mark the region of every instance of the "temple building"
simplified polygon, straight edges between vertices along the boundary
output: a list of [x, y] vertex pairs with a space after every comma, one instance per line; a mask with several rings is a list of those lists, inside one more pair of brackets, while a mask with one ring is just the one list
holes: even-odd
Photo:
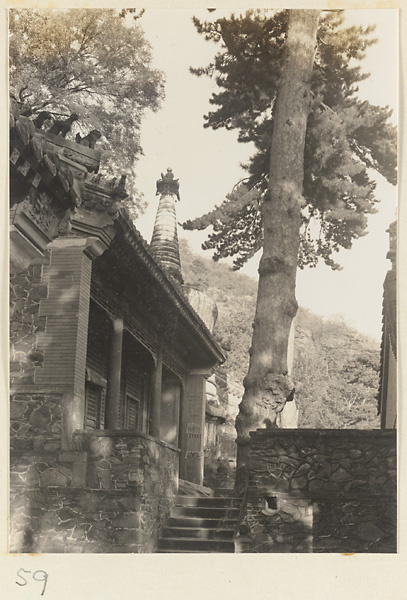
[[10, 170], [11, 240], [10, 251], [11, 353], [10, 402], [11, 528], [10, 548], [12, 552], [155, 552], [160, 528], [168, 515], [182, 479], [200, 487], [203, 482], [206, 390], [206, 380], [225, 357], [210, 333], [215, 309], [207, 307], [203, 320], [187, 298], [194, 293], [184, 290], [176, 230], [175, 203], [179, 196], [179, 184], [169, 168], [157, 183], [159, 204], [151, 245], [146, 243], [121, 205], [127, 197], [125, 175], [108, 179], [98, 174], [101, 154], [92, 144], [78, 143], [35, 127], [31, 120], [20, 115], [16, 102], [11, 104]]
[[386, 257], [391, 261], [391, 269], [387, 272], [383, 286], [382, 336], [381, 345], [380, 383], [378, 411], [381, 416], [381, 427], [384, 429], [395, 429], [397, 425], [397, 220], [390, 225], [388, 232], [390, 241], [390, 247]]
[[[234, 452], [233, 419], [242, 390], [234, 389], [218, 368], [225, 358], [212, 333], [217, 314], [216, 304], [205, 294], [186, 286], [183, 280], [176, 226], [176, 204], [180, 197], [180, 185], [170, 168], [155, 184], [159, 202], [151, 243], [144, 241], [123, 207], [128, 200], [125, 174], [107, 178], [99, 173], [101, 154], [95, 146], [102, 135], [95, 130], [75, 141], [44, 129], [42, 121], [21, 116], [16, 102], [11, 101], [10, 129], [10, 552], [57, 553], [244, 552], [289, 553], [293, 552], [394, 553], [397, 549], [396, 355], [396, 276], [395, 225], [390, 226], [390, 259], [393, 263], [384, 283], [382, 365], [379, 406], [383, 425], [377, 430], [298, 429], [296, 402], [289, 402], [277, 427], [250, 432], [247, 487], [242, 498], [219, 491], [231, 482], [229, 459]], [[65, 122], [67, 130], [78, 115], [71, 115]], [[206, 482], [216, 493], [203, 486], [206, 465]]]

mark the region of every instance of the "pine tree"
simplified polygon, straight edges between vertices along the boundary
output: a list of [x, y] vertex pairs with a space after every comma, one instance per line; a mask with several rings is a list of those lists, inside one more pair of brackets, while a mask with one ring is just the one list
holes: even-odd
[[[357, 99], [355, 83], [364, 77], [359, 68], [351, 65], [351, 58], [361, 58], [368, 43], [366, 36], [371, 32], [351, 28], [341, 35], [336, 31], [341, 19], [330, 15], [324, 19], [317, 34], [320, 10], [289, 10], [267, 19], [259, 13], [247, 13], [243, 19], [220, 20], [213, 25], [196, 23], [197, 28], [209, 38], [224, 42], [225, 52], [218, 53], [210, 69], [197, 73], [217, 74], [217, 83], [224, 91], [212, 97], [212, 103], [221, 107], [207, 116], [207, 125], [213, 127], [238, 128], [240, 141], [254, 141], [257, 151], [248, 166], [249, 178], [243, 189], [238, 187], [221, 207], [193, 223], [186, 224], [186, 228], [205, 228], [215, 216], [214, 235], [205, 246], [217, 248], [218, 256], [239, 253], [235, 266], [240, 266], [259, 246], [263, 248], [259, 269], [259, 284], [248, 375], [244, 379], [245, 391], [236, 421], [237, 437], [237, 490], [246, 483], [250, 431], [265, 426], [275, 427], [277, 415], [294, 395], [294, 384], [288, 373], [287, 360], [289, 332], [298, 308], [295, 292], [297, 266], [314, 265], [320, 257], [333, 268], [338, 268], [331, 253], [341, 247], [350, 248], [353, 239], [365, 234], [366, 214], [374, 210], [374, 181], [369, 178], [368, 169], [375, 168], [390, 180], [395, 181], [394, 129], [387, 125], [388, 109], [379, 109]], [[313, 238], [311, 220], [320, 221], [319, 235]], [[386, 154], [377, 135], [378, 131], [384, 134]], [[254, 189], [258, 192], [258, 209], [253, 198]]]
[[[334, 261], [334, 253], [341, 248], [351, 248], [353, 240], [366, 234], [367, 215], [376, 211], [374, 169], [391, 183], [396, 184], [396, 129], [388, 122], [392, 110], [373, 105], [357, 97], [358, 83], [367, 78], [360, 65], [367, 48], [376, 41], [372, 38], [373, 27], [344, 27], [344, 15], [339, 12], [328, 12], [320, 18], [311, 89], [311, 102], [307, 125], [304, 159], [304, 177], [298, 267], [315, 266], [320, 259], [334, 269], [341, 267]], [[256, 150], [246, 166], [248, 177], [240, 182], [219, 206], [201, 217], [183, 224], [185, 229], [200, 229], [213, 228], [202, 248], [215, 250], [214, 259], [235, 255], [235, 267], [239, 268], [263, 246], [261, 206], [268, 188], [270, 152], [277, 90], [282, 71], [284, 43], [287, 35], [287, 10], [272, 14], [262, 11], [249, 11], [243, 16], [203, 23], [195, 19], [196, 30], [207, 39], [221, 46], [212, 63], [205, 68], [192, 68], [192, 72], [199, 76], [207, 75], [215, 79], [220, 91], [213, 94], [210, 101], [215, 109], [205, 116], [205, 127], [238, 130], [238, 140], [243, 143], [253, 142]]]

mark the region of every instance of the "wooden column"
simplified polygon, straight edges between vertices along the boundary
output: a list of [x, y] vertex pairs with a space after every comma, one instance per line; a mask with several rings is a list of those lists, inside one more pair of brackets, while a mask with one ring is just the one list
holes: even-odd
[[160, 438], [160, 418], [161, 406], [162, 384], [162, 350], [159, 346], [157, 354], [156, 364], [152, 374], [152, 396], [151, 401], [150, 424], [150, 435], [156, 438]]
[[123, 331], [123, 319], [115, 316], [112, 320], [112, 335], [110, 348], [109, 365], [107, 389], [106, 408], [106, 429], [119, 429], [120, 401], [120, 387], [121, 373], [122, 353]]

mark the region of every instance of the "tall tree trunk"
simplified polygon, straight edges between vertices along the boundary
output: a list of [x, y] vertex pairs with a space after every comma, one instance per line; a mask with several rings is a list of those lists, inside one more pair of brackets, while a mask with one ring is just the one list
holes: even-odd
[[269, 187], [267, 197], [262, 206], [264, 234], [263, 254], [259, 266], [259, 279], [257, 303], [248, 373], [244, 381], [245, 391], [236, 421], [237, 437], [237, 489], [243, 485], [247, 477], [247, 462], [249, 446], [249, 432], [258, 428], [275, 427], [276, 415], [283, 409], [286, 401], [294, 395], [294, 384], [288, 375], [287, 355], [290, 327], [298, 308], [295, 292], [301, 214], [304, 167], [304, 150], [307, 121], [310, 105], [311, 78], [316, 46], [316, 35], [320, 11], [314, 10], [290, 10], [285, 51], [285, 59], [276, 102], [271, 149]]

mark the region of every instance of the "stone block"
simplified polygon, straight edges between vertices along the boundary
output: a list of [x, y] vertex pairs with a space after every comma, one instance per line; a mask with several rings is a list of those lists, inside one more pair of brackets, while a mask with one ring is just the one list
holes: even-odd
[[[43, 435], [39, 435], [34, 438], [33, 443], [34, 450], [39, 451], [44, 450], [45, 438]], [[44, 463], [40, 463], [42, 464], [37, 465], [37, 467], [40, 471], [44, 470]]]
[[87, 486], [91, 489], [99, 489], [99, 480], [96, 467], [94, 464], [89, 464], [87, 469], [86, 480]]
[[130, 512], [132, 513], [125, 513], [117, 516], [113, 521], [113, 525], [115, 528], [126, 529], [139, 529], [142, 522], [141, 515], [136, 513]]
[[110, 470], [101, 469], [97, 469], [97, 474], [99, 481], [99, 487], [106, 490], [111, 489], [112, 485]]
[[57, 515], [60, 520], [64, 521], [73, 519], [77, 517], [78, 513], [70, 508], [65, 507], [60, 510], [58, 510]]
[[357, 535], [361, 540], [374, 542], [380, 540], [384, 535], [383, 531], [378, 525], [373, 522], [366, 522], [364, 523], [359, 523], [356, 528]]
[[10, 500], [10, 508], [12, 512], [16, 511], [20, 509], [24, 509], [30, 506], [30, 502], [28, 498], [24, 495], [21, 493], [22, 494], [17, 494], [13, 497]]
[[10, 535], [10, 553], [21, 553], [25, 551], [25, 537], [23, 531], [18, 531], [20, 532], [12, 532]]
[[57, 525], [58, 527], [59, 520], [55, 513], [53, 512], [46, 512], [40, 520], [40, 529], [44, 532], [51, 529], [56, 529]]
[[19, 419], [23, 418], [24, 413], [27, 407], [26, 402], [19, 402], [14, 399], [15, 400], [12, 399], [10, 403], [10, 418], [11, 420], [15, 419]]
[[[313, 551], [336, 552], [347, 551], [343, 546], [343, 541], [339, 538], [330, 535], [326, 537], [321, 537], [314, 535], [313, 546]], [[353, 551], [348, 548], [348, 551]]]
[[73, 529], [71, 536], [73, 539], [78, 540], [84, 541], [86, 539], [86, 535], [89, 528], [90, 527], [86, 527], [82, 524], [78, 525], [79, 524], [76, 524]]
[[25, 474], [22, 474], [23, 479], [25, 484], [29, 486], [35, 486], [39, 484], [39, 478], [40, 476], [37, 470], [34, 466], [30, 466], [27, 470]]
[[48, 441], [44, 443], [44, 451], [47, 452], [54, 452], [60, 449], [60, 442], [58, 441]]
[[291, 481], [291, 489], [296, 490], [306, 490], [308, 482], [306, 477], [297, 476], [299, 477], [294, 477]]
[[127, 473], [128, 469], [127, 465], [125, 464], [113, 464], [111, 468], [112, 475], [113, 474], [117, 475], [119, 474], [123, 474]]
[[42, 473], [40, 479], [41, 485], [46, 486], [67, 486], [70, 482], [69, 477], [66, 470], [51, 468]]
[[145, 536], [141, 532], [132, 530], [124, 529], [126, 530], [114, 530], [112, 533], [114, 542], [120, 545], [135, 544], [139, 544], [137, 543], [143, 544], [145, 541]]
[[363, 454], [363, 453], [360, 449], [356, 448], [352, 448], [348, 450], [348, 456], [351, 458], [355, 459], [360, 458]]
[[284, 511], [280, 511], [279, 514], [284, 523], [294, 523], [295, 521], [295, 519], [293, 515], [289, 513]]
[[32, 426], [36, 428], [42, 429], [46, 429], [49, 424], [50, 424], [51, 420], [51, 413], [48, 407], [43, 405], [33, 411], [30, 416], [29, 421]]
[[40, 285], [33, 287], [31, 291], [29, 292], [28, 297], [29, 298], [33, 300], [38, 300], [47, 298], [48, 294], [48, 288], [47, 284], [40, 284]]
[[382, 515], [385, 520], [387, 520], [395, 525], [396, 525], [397, 519], [397, 506], [395, 502], [393, 503], [390, 502], [385, 504]]
[[110, 529], [96, 527], [94, 523], [87, 533], [87, 539], [91, 541], [99, 541], [111, 544], [112, 539], [112, 533]]
[[331, 480], [335, 482], [343, 482], [348, 481], [352, 479], [352, 477], [344, 468], [340, 467], [339, 466], [331, 475]]
[[117, 500], [118, 507], [120, 507], [120, 509], [136, 511], [140, 511], [141, 509], [142, 504], [140, 498], [135, 497], [132, 495], [128, 495], [122, 497]]
[[[114, 488], [118, 490], [125, 490], [128, 488], [128, 484], [125, 482], [115, 482]], [[136, 492], [135, 488], [137, 487], [137, 484], [133, 482], [132, 483], [132, 491]]]
[[36, 540], [36, 549], [35, 547], [36, 552], [45, 553], [67, 553], [67, 545], [63, 538], [54, 537], [50, 538], [49, 537], [43, 538], [45, 537], [41, 537]]

